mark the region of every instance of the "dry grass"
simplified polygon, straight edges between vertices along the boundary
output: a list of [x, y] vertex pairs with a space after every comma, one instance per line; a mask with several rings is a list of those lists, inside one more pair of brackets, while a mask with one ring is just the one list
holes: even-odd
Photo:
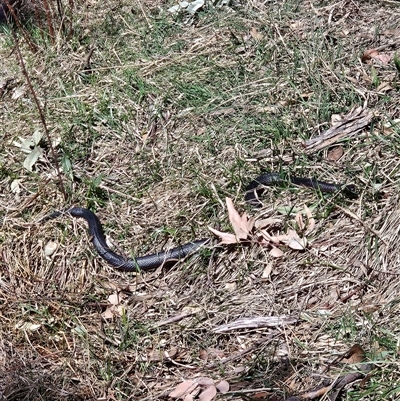
[[[399, 224], [399, 73], [393, 63], [362, 64], [360, 57], [364, 51], [400, 39], [400, 11], [394, 2], [253, 2], [216, 8], [209, 3], [190, 26], [165, 12], [172, 2], [89, 1], [74, 10], [73, 30], [59, 31], [53, 40], [46, 40], [45, 28], [28, 27], [29, 37], [39, 50], [35, 53], [22, 38], [19, 45], [54, 141], [68, 200], [62, 195], [47, 140], [43, 139], [44, 156], [30, 173], [22, 167], [25, 156], [15, 144], [20, 137], [27, 138], [43, 126], [12, 48], [14, 42], [7, 27], [0, 34], [0, 75], [8, 84], [0, 83], [2, 136], [0, 160], [1, 204], [0, 255], [0, 398], [6, 400], [156, 399], [164, 396], [184, 379], [205, 376], [230, 382], [232, 392], [223, 398], [278, 400], [307, 391], [357, 367], [330, 363], [357, 342], [377, 366], [368, 381], [345, 388], [343, 400], [394, 400], [399, 398], [400, 279]], [[211, 248], [173, 267], [139, 275], [118, 273], [101, 260], [92, 249], [83, 222], [64, 218], [44, 224], [34, 223], [51, 211], [74, 204], [96, 210], [116, 248], [129, 255], [139, 255], [193, 239], [210, 236], [207, 226], [230, 231], [224, 197], [232, 197], [238, 209], [260, 218], [279, 217], [284, 222], [275, 229], [281, 233], [294, 222], [289, 210], [312, 205], [316, 223], [305, 252], [285, 250], [285, 256], [274, 260], [259, 244]], [[261, 171], [281, 170], [334, 182], [355, 183], [361, 195], [355, 200], [318, 194], [299, 188], [271, 189], [264, 198], [265, 208], [256, 211], [243, 204], [244, 186]], [[327, 151], [305, 155], [301, 143], [329, 127], [331, 116], [364, 104], [375, 113], [374, 121], [368, 132], [343, 144], [344, 154], [336, 163], [328, 160]], [[298, 324], [217, 334], [214, 328], [244, 317], [298, 315]], [[117, 293], [120, 306], [110, 320], [101, 315], [111, 307], [110, 295]], [[51, 257], [44, 256], [45, 244], [52, 239], [59, 247]], [[396, 47], [389, 47], [384, 52], [393, 56]], [[189, 315], [172, 323], [169, 319], [182, 315]]]

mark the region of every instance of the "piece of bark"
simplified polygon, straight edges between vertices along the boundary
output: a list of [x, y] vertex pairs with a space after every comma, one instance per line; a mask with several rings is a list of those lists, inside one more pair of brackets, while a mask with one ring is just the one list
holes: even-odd
[[373, 113], [367, 109], [363, 109], [361, 106], [357, 108], [354, 108], [340, 121], [332, 127], [320, 135], [314, 138], [304, 142], [305, 152], [312, 153], [329, 146], [341, 140], [350, 138], [360, 134], [365, 127], [369, 124], [373, 117]]

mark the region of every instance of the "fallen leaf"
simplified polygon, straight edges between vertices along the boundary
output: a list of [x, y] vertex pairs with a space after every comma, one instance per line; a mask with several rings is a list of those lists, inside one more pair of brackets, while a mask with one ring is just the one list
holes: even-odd
[[109, 303], [111, 303], [113, 305], [118, 305], [120, 301], [119, 298], [119, 297], [117, 293], [115, 293], [111, 294], [108, 298]]
[[262, 229], [275, 224], [280, 223], [278, 224], [282, 223], [282, 221], [281, 219], [271, 218], [266, 218], [268, 219], [263, 219], [255, 221], [255, 227], [258, 229]]
[[364, 51], [364, 52], [361, 58], [362, 62], [368, 64], [372, 64], [373, 60], [376, 60], [385, 65], [389, 63], [392, 59], [392, 56], [388, 54], [384, 53], [379, 53], [378, 49], [371, 49]]
[[272, 271], [272, 263], [268, 263], [266, 267], [264, 269], [262, 274], [262, 278], [265, 279], [269, 278], [270, 275]]
[[222, 393], [224, 393], [228, 392], [230, 387], [228, 382], [224, 380], [217, 384], [216, 386], [217, 390]]
[[287, 244], [291, 249], [298, 250], [303, 250], [306, 248], [307, 244], [307, 242], [305, 238], [301, 238], [297, 237], [299, 238], [292, 238]]
[[16, 100], [21, 97], [25, 94], [26, 90], [26, 89], [21, 87], [19, 88], [15, 88], [15, 89], [11, 97], [14, 100]]
[[364, 63], [368, 63], [374, 55], [375, 55], [379, 54], [377, 50], [375, 49], [368, 49], [367, 51], [366, 49], [361, 57], [362, 62]]
[[229, 233], [225, 233], [217, 230], [211, 227], [208, 227], [209, 230], [217, 236], [221, 238], [221, 240], [220, 244], [234, 244], [239, 242], [237, 237], [233, 234]]
[[345, 356], [342, 361], [345, 363], [350, 364], [355, 364], [363, 362], [365, 358], [365, 353], [361, 346], [358, 344], [354, 344], [350, 349]]
[[198, 397], [200, 401], [210, 401], [216, 396], [217, 392], [216, 387], [213, 385], [212, 385], [202, 392]]
[[26, 169], [31, 172], [34, 165], [38, 160], [39, 158], [43, 156], [43, 151], [41, 147], [39, 146], [35, 146], [31, 152], [28, 155], [24, 161], [23, 165], [25, 169]]
[[381, 62], [382, 64], [387, 65], [392, 59], [392, 58], [389, 54], [383, 53], [377, 55], [372, 57], [375, 60], [377, 60]]
[[57, 250], [58, 246], [58, 244], [57, 243], [53, 241], [48, 241], [44, 247], [44, 252], [45, 256], [49, 256], [53, 255], [53, 253]]
[[344, 152], [343, 147], [341, 146], [337, 146], [330, 150], [329, 151], [327, 156], [327, 160], [335, 162], [337, 161], [343, 156]]
[[309, 233], [313, 231], [315, 227], [315, 220], [310, 209], [309, 209], [307, 205], [304, 205], [304, 209], [307, 217], [308, 219], [307, 229], [307, 233]]
[[[277, 247], [273, 247], [269, 253], [272, 256], [276, 258], [282, 257], [284, 254], [284, 252], [278, 248]], [[263, 278], [265, 278], [264, 275], [265, 269], [263, 273]], [[269, 274], [268, 275], [269, 277]]]
[[185, 381], [177, 385], [175, 389], [170, 393], [169, 392], [169, 397], [174, 398], [179, 398], [183, 396], [184, 394], [189, 393], [198, 387], [198, 383], [197, 383], [193, 380], [185, 380]]
[[296, 214], [295, 219], [295, 220], [300, 230], [304, 230], [305, 226], [302, 215], [302, 214], [300, 211]]
[[251, 37], [257, 41], [259, 41], [259, 40], [263, 39], [263, 35], [254, 27], [252, 27], [250, 31], [250, 33]]
[[246, 239], [249, 233], [248, 220], [246, 212], [241, 216], [236, 210], [233, 204], [232, 199], [227, 197], [226, 201], [229, 219], [236, 236], [239, 239]]
[[112, 308], [108, 308], [100, 315], [105, 319], [113, 319], [114, 315], [114, 314], [111, 309]]
[[214, 385], [214, 380], [208, 377], [199, 377], [201, 378], [197, 378], [196, 381], [199, 385], [206, 386], [210, 386]]
[[282, 243], [288, 246], [293, 249], [298, 250], [302, 250], [306, 248], [307, 242], [306, 238], [300, 238], [296, 231], [292, 230], [289, 230], [287, 234], [279, 235], [270, 237], [270, 240], [275, 243]]

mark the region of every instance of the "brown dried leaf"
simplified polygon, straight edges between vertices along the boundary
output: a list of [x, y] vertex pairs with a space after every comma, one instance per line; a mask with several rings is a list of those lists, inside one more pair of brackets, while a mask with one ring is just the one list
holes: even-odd
[[362, 62], [365, 63], [371, 63], [371, 58], [379, 54], [377, 50], [375, 49], [367, 49], [369, 50], [365, 50], [361, 58]]
[[248, 228], [248, 220], [247, 215], [245, 212], [242, 217], [236, 210], [233, 204], [232, 199], [227, 197], [226, 201], [229, 219], [237, 238], [240, 239], [246, 239], [249, 233]]
[[263, 219], [255, 221], [255, 227], [258, 229], [262, 229], [267, 227], [278, 223], [280, 224], [282, 221], [281, 219], [269, 218], [265, 219]]
[[355, 364], [363, 362], [365, 358], [365, 353], [361, 346], [358, 344], [354, 344], [350, 349], [346, 355], [346, 356], [342, 361], [348, 364]]
[[101, 314], [104, 319], [113, 319], [114, 315], [114, 314], [111, 309], [112, 308], [108, 308]]
[[211, 227], [208, 227], [209, 230], [217, 236], [221, 238], [221, 244], [234, 244], [239, 242], [237, 237], [234, 234], [222, 232], [215, 229]]
[[222, 393], [224, 393], [228, 392], [230, 387], [228, 382], [224, 380], [217, 385], [216, 386], [217, 390]]
[[307, 217], [308, 219], [307, 229], [307, 233], [309, 233], [313, 231], [315, 227], [315, 220], [310, 209], [306, 206], [308, 205], [304, 205], [304, 209]]
[[210, 401], [216, 396], [217, 392], [216, 387], [213, 385], [209, 387], [198, 396], [200, 397], [198, 397], [200, 401]]
[[263, 39], [263, 35], [254, 27], [252, 27], [250, 31], [250, 33], [251, 37], [257, 41], [261, 40]]
[[327, 159], [327, 160], [335, 162], [337, 161], [343, 156], [344, 152], [344, 151], [342, 146], [336, 146], [328, 152]]
[[[278, 258], [283, 256], [284, 254], [284, 252], [278, 248], [277, 247], [273, 247], [269, 253], [272, 257]], [[263, 273], [263, 277], [264, 279], [264, 275], [265, 269]]]
[[304, 230], [305, 226], [305, 224], [303, 220], [302, 213], [300, 210], [296, 215], [295, 218], [295, 220], [300, 230]]
[[197, 378], [196, 381], [199, 385], [206, 386], [213, 386], [214, 384], [214, 380], [208, 377], [199, 377], [201, 378]]
[[387, 65], [392, 59], [393, 58], [389, 55], [384, 53], [382, 53], [372, 57], [375, 60], [377, 60], [381, 62], [382, 64]]
[[186, 380], [183, 382], [177, 385], [175, 389], [169, 394], [169, 397], [174, 398], [179, 398], [183, 396], [184, 394], [189, 393], [195, 389], [198, 385], [195, 381], [190, 379], [191, 380]]
[[272, 263], [268, 263], [266, 267], [264, 269], [262, 274], [262, 278], [265, 279], [269, 278], [270, 275], [272, 271]]
[[108, 298], [108, 302], [109, 300], [110, 304], [114, 305], [118, 305], [120, 301], [119, 298], [119, 297], [117, 293], [115, 293], [111, 294]]
[[376, 60], [385, 65], [386, 65], [392, 60], [392, 56], [388, 54], [384, 53], [378, 53], [380, 52], [376, 49], [369, 49], [364, 52], [361, 58], [362, 62], [368, 64], [372, 64], [373, 60]]

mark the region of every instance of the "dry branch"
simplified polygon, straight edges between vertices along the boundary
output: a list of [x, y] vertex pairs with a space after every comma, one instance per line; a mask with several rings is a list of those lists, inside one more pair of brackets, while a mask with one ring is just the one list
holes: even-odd
[[218, 327], [212, 330], [217, 333], [221, 333], [234, 330], [243, 329], [254, 329], [268, 327], [272, 327], [290, 324], [294, 324], [298, 321], [298, 317], [294, 316], [263, 316], [259, 317], [255, 317], [247, 318], [240, 319]]
[[341, 140], [353, 137], [359, 134], [370, 122], [373, 116], [373, 113], [367, 109], [363, 109], [361, 106], [357, 108], [354, 108], [338, 123], [317, 137], [304, 142], [305, 150], [310, 153], [315, 152], [331, 145]]

